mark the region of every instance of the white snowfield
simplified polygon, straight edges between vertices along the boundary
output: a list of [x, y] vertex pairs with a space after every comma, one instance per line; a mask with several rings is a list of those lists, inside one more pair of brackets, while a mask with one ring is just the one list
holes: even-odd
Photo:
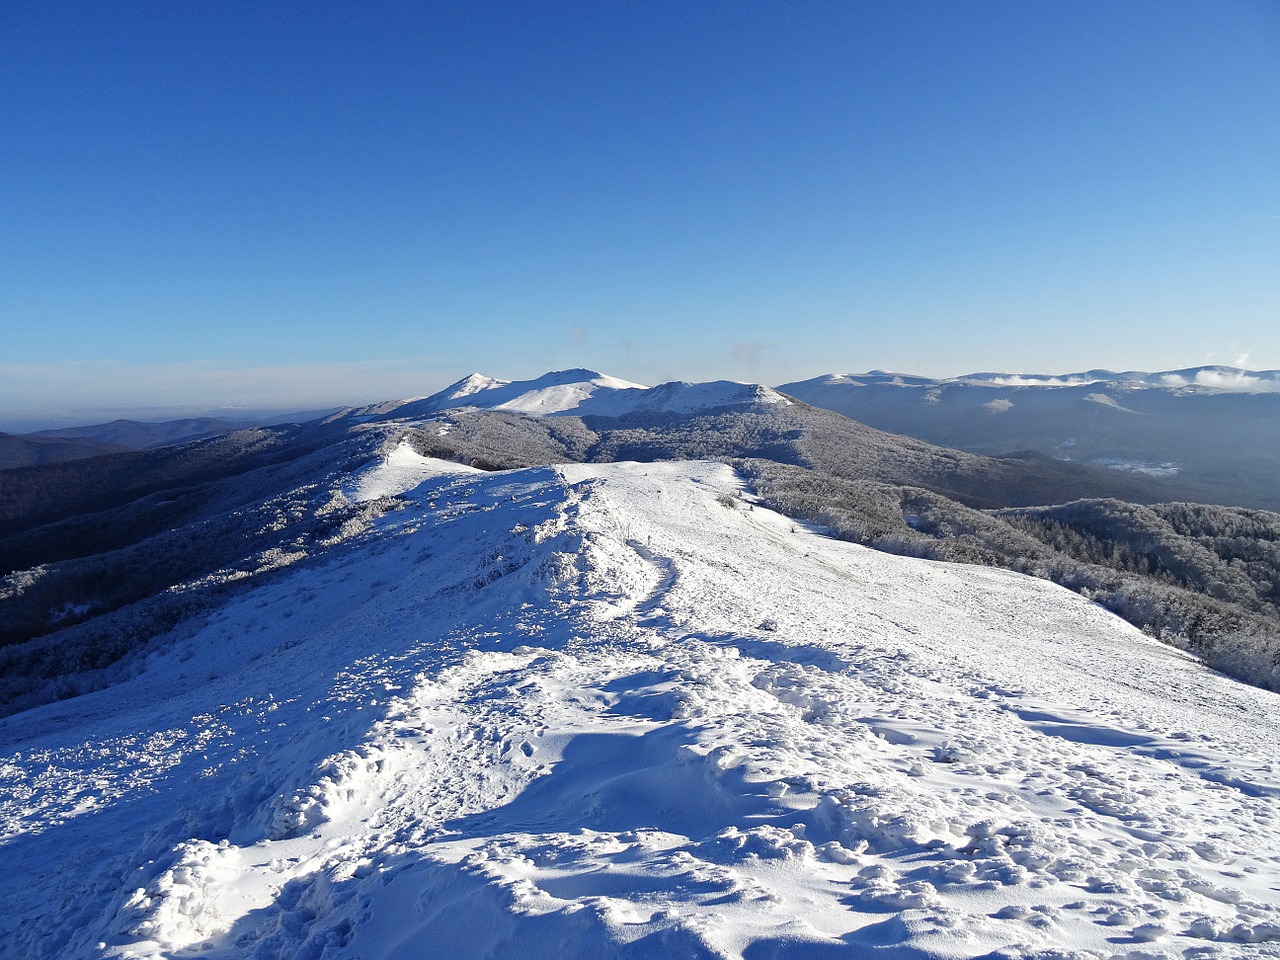
[[1131, 958], [1280, 958], [1280, 697], [1215, 675], [1067, 591], [1013, 573], [893, 557], [823, 537], [745, 500], [729, 467], [703, 463], [581, 465], [479, 475], [400, 455], [376, 483], [404, 500], [365, 533], [245, 594], [150, 657], [145, 672], [113, 688], [0, 721], [0, 955], [6, 958], [163, 957], [406, 960], [410, 958]]
[[437, 395], [435, 406], [440, 410], [465, 407], [503, 411], [537, 416], [575, 411], [582, 404], [594, 398], [602, 399], [620, 391], [645, 391], [648, 387], [588, 370], [571, 370], [550, 373], [531, 381], [509, 381], [473, 374]]

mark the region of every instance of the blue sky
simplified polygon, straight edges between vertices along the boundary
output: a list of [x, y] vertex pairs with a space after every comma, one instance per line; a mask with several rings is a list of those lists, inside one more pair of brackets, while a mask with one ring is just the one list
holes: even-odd
[[827, 372], [880, 368], [943, 376], [978, 370], [1062, 372], [1093, 367], [1163, 369], [1214, 361], [1280, 368], [1280, 5], [1268, 2], [944, 3], [906, 2], [136, 3], [11, 0], [0, 6], [0, 306], [0, 421], [93, 411], [167, 412], [218, 406], [314, 406], [427, 393], [473, 370], [512, 378], [583, 365], [644, 382], [727, 377], [776, 383]]

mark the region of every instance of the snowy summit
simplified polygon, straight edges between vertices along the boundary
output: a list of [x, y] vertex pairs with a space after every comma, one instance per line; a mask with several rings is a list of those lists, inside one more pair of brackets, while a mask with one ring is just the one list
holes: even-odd
[[549, 373], [530, 381], [508, 381], [473, 374], [428, 399], [439, 410], [464, 407], [537, 415], [546, 415], [575, 411], [592, 398], [612, 395], [620, 391], [645, 390], [645, 386], [584, 369], [575, 369]]
[[724, 380], [693, 384], [679, 381], [648, 387], [583, 368], [549, 373], [529, 381], [509, 381], [473, 374], [429, 397], [357, 409], [349, 414], [356, 417], [409, 419], [452, 410], [483, 410], [537, 416], [571, 415], [618, 418], [632, 414], [690, 413], [713, 409], [790, 402], [778, 392], [764, 386]]

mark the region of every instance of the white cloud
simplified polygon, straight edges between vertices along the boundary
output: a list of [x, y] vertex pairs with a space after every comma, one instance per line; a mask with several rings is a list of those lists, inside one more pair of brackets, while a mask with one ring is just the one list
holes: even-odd
[[1029, 386], [1043, 386], [1068, 387], [1088, 385], [1093, 383], [1102, 382], [1096, 379], [1024, 376], [1020, 375], [1009, 375], [990, 378], [984, 378], [978, 382], [994, 386], [1010, 387]]
[[1202, 386], [1229, 392], [1250, 393], [1263, 393], [1280, 392], [1280, 380], [1273, 376], [1260, 376], [1241, 370], [1202, 370], [1197, 372], [1194, 380], [1195, 386]]

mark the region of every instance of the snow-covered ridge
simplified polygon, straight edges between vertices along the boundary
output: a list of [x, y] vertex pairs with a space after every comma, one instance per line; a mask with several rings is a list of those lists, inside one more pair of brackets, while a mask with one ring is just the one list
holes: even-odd
[[674, 381], [649, 387], [584, 369], [551, 372], [533, 380], [509, 381], [473, 374], [429, 397], [363, 408], [348, 414], [365, 419], [423, 416], [450, 410], [469, 409], [516, 413], [532, 416], [598, 416], [615, 418], [638, 413], [688, 414], [717, 408], [790, 403], [787, 398], [767, 386], [723, 380], [700, 383]]
[[364, 478], [399, 501], [365, 533], [333, 547], [325, 562], [283, 572], [157, 648], [143, 673], [119, 686], [0, 720], [0, 956], [20, 958], [316, 957], [320, 960], [486, 957], [514, 960], [872, 956], [1041, 958], [1280, 957], [1280, 696], [1222, 679], [1068, 591], [1008, 572], [895, 557], [825, 538], [751, 502], [727, 465], [700, 463], [574, 465], [478, 475], [398, 448]]
[[513, 381], [496, 379], [474, 374], [428, 399], [438, 411], [463, 407], [529, 414], [537, 416], [576, 412], [584, 403], [594, 398], [611, 396], [619, 392], [645, 390], [644, 386], [589, 370], [575, 369], [551, 372], [529, 381]]
[[352, 502], [361, 503], [386, 497], [397, 497], [436, 477], [466, 474], [479, 474], [484, 472], [473, 467], [420, 455], [406, 441], [400, 441], [367, 467], [355, 474], [343, 493]]
[[789, 404], [790, 400], [771, 388], [756, 384], [721, 380], [699, 383], [673, 381], [637, 391], [621, 391], [603, 396], [597, 395], [582, 403], [573, 411], [576, 415], [618, 417], [636, 413], [665, 413], [686, 414], [721, 408], [739, 408], [760, 405]]
[[937, 379], [876, 370], [861, 374], [829, 374], [802, 382], [807, 385], [853, 386], [884, 385], [908, 387], [926, 387], [953, 384], [997, 388], [1040, 387], [1077, 387], [1101, 385], [1127, 389], [1155, 389], [1178, 392], [1280, 393], [1280, 370], [1252, 371], [1229, 366], [1207, 365], [1171, 371], [1156, 372], [1095, 370], [1059, 375], [980, 372], [949, 378]]

